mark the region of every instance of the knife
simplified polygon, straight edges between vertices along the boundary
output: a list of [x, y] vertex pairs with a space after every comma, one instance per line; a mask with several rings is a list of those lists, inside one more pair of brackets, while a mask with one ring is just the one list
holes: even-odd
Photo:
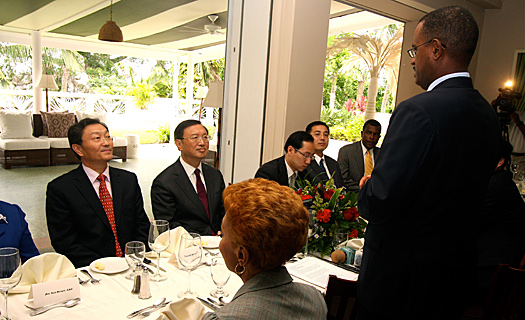
[[204, 299], [200, 297], [197, 297], [201, 302], [202, 303], [206, 306], [214, 311], [216, 311], [220, 308], [219, 307]]
[[[147, 258], [144, 258], [144, 263], [148, 264], [156, 268], [157, 268], [157, 265]], [[160, 267], [159, 269], [164, 272], [166, 272], [166, 270], [164, 268]]]

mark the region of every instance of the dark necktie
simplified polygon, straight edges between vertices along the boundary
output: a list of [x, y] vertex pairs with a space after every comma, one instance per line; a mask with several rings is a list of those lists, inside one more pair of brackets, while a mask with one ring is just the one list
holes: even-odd
[[100, 181], [99, 192], [99, 196], [105, 212], [109, 221], [115, 239], [116, 257], [122, 257], [123, 255], [119, 242], [118, 242], [116, 226], [114, 212], [113, 202], [105, 183], [105, 175], [101, 174], [96, 178]]
[[322, 172], [326, 173], [326, 170], [324, 164], [324, 160], [325, 159], [321, 158], [319, 165], [322, 171]]
[[196, 180], [197, 192], [200, 199], [204, 207], [208, 217], [208, 219], [210, 218], [209, 211], [209, 207], [207, 195], [206, 190], [204, 186], [200, 177], [200, 171], [199, 169], [195, 169]]

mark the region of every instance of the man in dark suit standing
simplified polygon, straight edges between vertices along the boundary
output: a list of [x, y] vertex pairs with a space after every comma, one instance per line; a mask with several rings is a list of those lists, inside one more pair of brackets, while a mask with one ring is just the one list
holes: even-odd
[[416, 27], [412, 48], [408, 50], [415, 73], [416, 83], [427, 91], [403, 102], [395, 109], [372, 176], [362, 177], [358, 203], [359, 213], [369, 221], [365, 235], [364, 253], [358, 283], [359, 319], [459, 319], [475, 293], [477, 256], [475, 231], [480, 204], [497, 161], [497, 154], [500, 142], [500, 131], [496, 114], [489, 104], [474, 87], [467, 70], [477, 44], [478, 28], [475, 19], [467, 9], [455, 6], [438, 9], [424, 16]]
[[345, 146], [339, 150], [338, 161], [344, 181], [344, 185], [348, 191], [359, 192], [359, 182], [363, 176], [371, 174], [380, 149], [376, 146], [380, 137], [381, 129], [381, 125], [377, 120], [371, 119], [364, 123], [361, 133], [362, 140]]
[[312, 136], [304, 131], [298, 131], [291, 134], [286, 141], [284, 147], [285, 155], [270, 161], [261, 166], [257, 171], [254, 178], [263, 178], [278, 182], [280, 185], [294, 187], [300, 171], [301, 172], [307, 168], [311, 161], [315, 150]]
[[185, 120], [178, 125], [174, 131], [175, 143], [181, 154], [178, 160], [159, 174], [153, 182], [151, 190], [151, 198], [153, 213], [156, 219], [168, 220], [171, 228], [182, 226], [186, 231], [198, 233], [202, 235], [216, 235], [220, 231], [222, 220], [225, 214], [222, 197], [222, 193], [225, 188], [223, 176], [217, 169], [201, 163], [208, 153], [210, 137], [206, 128], [198, 120]]
[[331, 178], [334, 178], [334, 183], [337, 188], [343, 187], [343, 180], [339, 166], [336, 160], [324, 154], [324, 150], [328, 147], [329, 141], [329, 129], [325, 122], [319, 121], [315, 121], [307, 125], [305, 132], [311, 134], [314, 140], [314, 146], [315, 152], [312, 160], [305, 170], [300, 175], [303, 179], [307, 179], [314, 184], [320, 183], [324, 183]]
[[86, 118], [72, 126], [68, 132], [69, 144], [82, 163], [79, 167], [51, 181], [47, 186], [46, 211], [48, 229], [52, 245], [56, 252], [63, 254], [77, 267], [89, 265], [93, 260], [104, 257], [123, 256], [126, 243], [130, 241], [141, 241], [147, 244], [148, 232], [150, 223], [143, 206], [143, 199], [136, 175], [125, 170], [109, 167], [108, 162], [113, 158], [113, 141], [106, 126], [97, 119]]

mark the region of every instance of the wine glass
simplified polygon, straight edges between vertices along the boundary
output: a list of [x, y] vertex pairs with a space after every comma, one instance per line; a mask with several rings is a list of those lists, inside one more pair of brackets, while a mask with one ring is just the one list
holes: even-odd
[[202, 244], [201, 238], [199, 234], [195, 233], [183, 233], [180, 238], [180, 243], [177, 256], [179, 264], [181, 267], [188, 271], [188, 287], [186, 291], [177, 293], [179, 298], [186, 297], [196, 297], [199, 295], [191, 291], [191, 271], [201, 262], [203, 253]]
[[211, 261], [211, 266], [210, 270], [211, 276], [213, 281], [217, 287], [217, 289], [212, 291], [210, 295], [217, 298], [223, 297], [227, 297], [228, 293], [223, 290], [223, 288], [226, 284], [230, 278], [231, 272], [227, 267], [223, 259], [221, 258], [213, 258]]
[[131, 272], [126, 275], [125, 278], [133, 280], [135, 276], [137, 268], [143, 263], [145, 255], [145, 243], [138, 241], [131, 241], [126, 243], [125, 250], [125, 257], [126, 261], [131, 268]]
[[168, 221], [164, 220], [153, 220], [150, 226], [148, 240], [148, 244], [152, 251], [156, 252], [158, 257], [157, 262], [157, 272], [149, 279], [152, 281], [163, 281], [168, 278], [164, 275], [160, 275], [160, 256], [161, 252], [165, 251], [169, 246], [170, 237], [169, 232], [169, 225]]
[[6, 247], [4, 248], [0, 248], [0, 290], [3, 294], [5, 298], [5, 314], [2, 319], [9, 319], [8, 314], [8, 306], [7, 302], [8, 298], [8, 290], [16, 286], [20, 281], [22, 274], [21, 262], [18, 249], [10, 247]]

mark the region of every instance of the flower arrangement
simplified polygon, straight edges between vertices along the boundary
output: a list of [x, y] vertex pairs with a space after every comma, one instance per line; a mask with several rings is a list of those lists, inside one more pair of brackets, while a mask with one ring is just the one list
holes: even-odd
[[313, 215], [310, 222], [310, 229], [307, 246], [309, 252], [316, 252], [323, 256], [327, 255], [334, 251], [335, 241], [338, 233], [343, 233], [348, 234], [348, 239], [355, 238], [362, 238], [364, 235], [364, 230], [368, 223], [358, 214], [357, 203], [358, 194], [353, 192], [346, 192], [341, 188], [336, 188], [333, 179], [329, 179], [325, 184], [320, 183], [316, 185], [312, 185], [309, 180], [300, 180], [296, 181], [298, 186], [296, 193], [300, 195], [303, 201]]

